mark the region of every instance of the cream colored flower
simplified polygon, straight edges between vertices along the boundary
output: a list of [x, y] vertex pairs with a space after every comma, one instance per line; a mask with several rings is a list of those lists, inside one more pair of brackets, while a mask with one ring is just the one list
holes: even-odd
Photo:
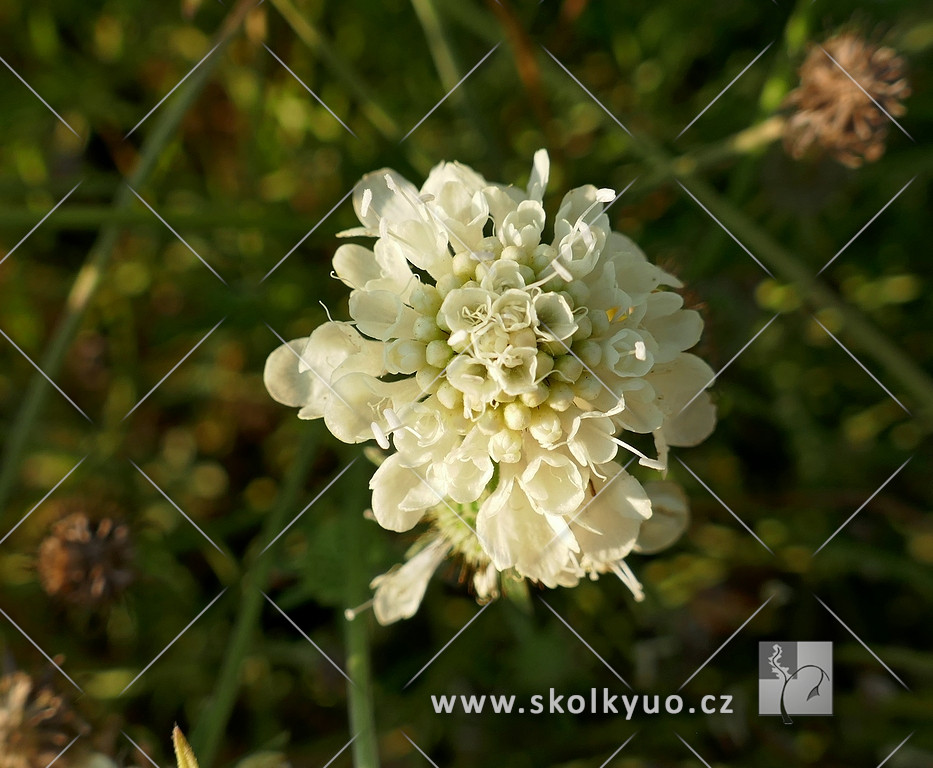
[[[687, 351], [699, 340], [703, 322], [696, 311], [684, 309], [676, 279], [651, 263], [631, 240], [611, 230], [603, 207], [615, 197], [612, 190], [586, 186], [571, 190], [560, 202], [550, 235], [542, 202], [550, 168], [547, 153], [537, 151], [527, 190], [491, 183], [457, 162], [437, 165], [420, 190], [388, 168], [365, 176], [354, 191], [354, 205], [362, 226], [342, 234], [377, 238], [372, 250], [353, 244], [340, 246], [334, 257], [335, 274], [350, 288], [350, 322], [330, 322], [271, 353], [264, 379], [273, 398], [300, 409], [300, 418], [323, 418], [333, 435], [350, 444], [375, 439], [383, 449], [396, 448], [372, 476], [372, 513], [381, 526], [397, 532], [428, 524], [405, 564], [374, 580], [376, 616], [382, 623], [413, 615], [435, 570], [451, 556], [465, 563], [481, 601], [497, 596], [502, 572], [554, 588], [613, 571], [640, 597], [641, 587], [624, 560], [631, 551], [652, 552], [674, 540], [686, 524], [686, 506], [666, 484], [653, 489], [663, 502], [663, 518], [653, 524], [651, 495], [616, 461], [620, 447], [648, 468], [665, 471], [669, 447], [695, 445], [711, 434], [716, 412], [705, 390], [714, 377], [708, 365]], [[637, 449], [624, 432], [652, 435], [654, 456]]]

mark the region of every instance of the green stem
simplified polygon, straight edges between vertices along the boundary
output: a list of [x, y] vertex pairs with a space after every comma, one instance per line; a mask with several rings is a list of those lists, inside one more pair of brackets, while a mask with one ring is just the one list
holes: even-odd
[[[241, 583], [241, 593], [237, 616], [209, 707], [190, 736], [202, 768], [210, 768], [216, 757], [240, 688], [242, 664], [251, 647], [264, 602], [263, 592], [275, 557], [270, 551], [262, 555], [261, 550], [254, 554]], [[275, 506], [266, 519], [261, 533], [255, 543], [264, 547], [284, 526], [288, 513], [297, 507], [297, 501], [316, 451], [317, 431], [309, 428], [302, 430], [303, 436], [296, 455], [286, 476]]]
[[[369, 635], [369, 614], [365, 613], [345, 622], [345, 638], [348, 674], [353, 682], [348, 685], [348, 706], [351, 732], [358, 735], [353, 744], [354, 768], [379, 768], [378, 741], [374, 715], [372, 674]], [[352, 486], [355, 490], [348, 506], [347, 541], [346, 551], [347, 585], [347, 606], [352, 609], [370, 598], [364, 543], [366, 521], [361, 511], [369, 504], [367, 480], [358, 476]]]
[[[156, 118], [140, 152], [139, 162], [125, 185], [120, 186], [114, 197], [113, 207], [117, 212], [126, 209], [134, 199], [128, 187], [139, 187], [148, 179], [163, 151], [171, 139], [188, 109], [207, 82], [220, 59], [223, 47], [229, 42], [248, 12], [254, 5], [253, 0], [240, 0], [226, 18], [217, 36], [217, 44], [222, 48], [211, 56], [192, 74], [188, 83], [164, 106], [164, 110]], [[60, 369], [66, 353], [77, 332], [109, 262], [122, 229], [115, 223], [100, 232], [73, 284], [66, 302], [65, 313], [41, 360], [40, 367], [53, 380]], [[0, 510], [4, 510], [17, 477], [23, 452], [49, 390], [44, 378], [37, 373], [32, 378], [23, 398], [22, 405], [8, 433], [0, 474]]]

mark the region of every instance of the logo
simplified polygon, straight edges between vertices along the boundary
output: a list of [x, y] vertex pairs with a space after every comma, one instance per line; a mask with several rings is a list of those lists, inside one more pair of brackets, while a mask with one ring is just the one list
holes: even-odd
[[810, 716], [829, 716], [833, 714], [832, 671], [832, 642], [786, 642], [768, 641], [759, 643], [759, 705], [758, 710], [760, 715], [780, 715], [785, 724], [792, 724], [791, 715]]

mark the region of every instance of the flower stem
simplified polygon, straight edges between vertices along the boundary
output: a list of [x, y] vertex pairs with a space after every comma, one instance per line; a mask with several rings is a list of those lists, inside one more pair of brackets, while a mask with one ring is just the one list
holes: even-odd
[[[271, 552], [263, 555], [261, 551], [254, 554], [242, 580], [239, 609], [210, 705], [192, 733], [191, 739], [202, 768], [210, 768], [215, 759], [240, 686], [242, 663], [250, 649], [263, 604], [263, 592], [274, 557]], [[275, 506], [266, 519], [256, 544], [264, 547], [283, 528], [288, 513], [294, 510], [316, 450], [317, 432], [312, 429], [303, 429], [303, 436], [296, 455], [285, 478]]]
[[[348, 709], [351, 733], [358, 735], [353, 745], [354, 768], [379, 768], [378, 741], [374, 715], [372, 674], [369, 635], [369, 614], [365, 613], [345, 622], [345, 639], [348, 673], [353, 683], [348, 685]], [[347, 575], [347, 607], [351, 609], [367, 600], [369, 596], [367, 569], [364, 542], [366, 521], [362, 513], [364, 508], [368, 506], [368, 481], [355, 473], [354, 491], [350, 497], [348, 507], [346, 559]]]
[[[101, 230], [73, 284], [66, 301], [64, 316], [51, 339], [39, 366], [50, 378], [54, 379], [75, 336], [115, 249], [121, 228], [114, 222]], [[206, 84], [221, 57], [219, 49], [194, 71], [189, 81], [153, 120], [152, 128], [141, 148], [138, 164], [129, 177], [127, 185], [121, 185], [114, 196], [113, 211], [122, 211], [130, 206], [134, 198], [128, 188], [141, 186], [149, 178], [160, 156], [177, 129], [188, 109]], [[50, 389], [43, 377], [36, 372], [25, 392], [21, 407], [8, 433], [0, 473], [0, 510], [4, 510], [17, 478], [23, 452]], [[253, 0], [240, 0], [225, 19], [216, 37], [217, 43], [222, 49], [230, 40], [254, 4]]]
[[782, 116], [774, 116], [739, 132], [726, 139], [693, 152], [687, 153], [657, 166], [639, 182], [639, 187], [643, 189], [653, 187], [677, 176], [691, 176], [701, 171], [718, 165], [732, 159], [756, 152], [779, 139], [783, 133], [785, 122]]

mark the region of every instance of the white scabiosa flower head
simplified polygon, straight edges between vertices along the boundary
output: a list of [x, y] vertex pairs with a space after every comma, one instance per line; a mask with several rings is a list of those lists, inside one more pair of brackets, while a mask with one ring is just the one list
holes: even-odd
[[[266, 362], [265, 383], [274, 399], [299, 409], [299, 418], [321, 418], [336, 437], [351, 444], [372, 440], [395, 451], [378, 467], [371, 481], [373, 517], [385, 528], [404, 532], [424, 522], [428, 527], [403, 564], [374, 580], [376, 617], [384, 624], [415, 613], [432, 574], [447, 557], [461, 560], [481, 601], [497, 596], [501, 573], [555, 588], [612, 571], [640, 598], [642, 588], [624, 560], [631, 551], [653, 552], [672, 542], [686, 526], [687, 502], [669, 482], [656, 485], [664, 516], [652, 521], [652, 495], [617, 460], [620, 448], [648, 468], [665, 471], [669, 446], [695, 446], [715, 427], [715, 409], [705, 389], [713, 379], [712, 369], [688, 350], [699, 341], [703, 323], [697, 312], [684, 308], [677, 279], [651, 263], [630, 239], [611, 230], [604, 210], [615, 192], [584, 185], [565, 194], [549, 230], [542, 202], [550, 165], [544, 150], [536, 153], [527, 190], [491, 183], [466, 166], [444, 162], [433, 169], [421, 190], [387, 168], [365, 176], [354, 191], [354, 205], [362, 226], [342, 234], [376, 238], [371, 250], [355, 243], [342, 245], [334, 254], [335, 275], [350, 288], [349, 322], [330, 322], [274, 351]], [[655, 448], [650, 454], [636, 448], [624, 433], [651, 434]]]

